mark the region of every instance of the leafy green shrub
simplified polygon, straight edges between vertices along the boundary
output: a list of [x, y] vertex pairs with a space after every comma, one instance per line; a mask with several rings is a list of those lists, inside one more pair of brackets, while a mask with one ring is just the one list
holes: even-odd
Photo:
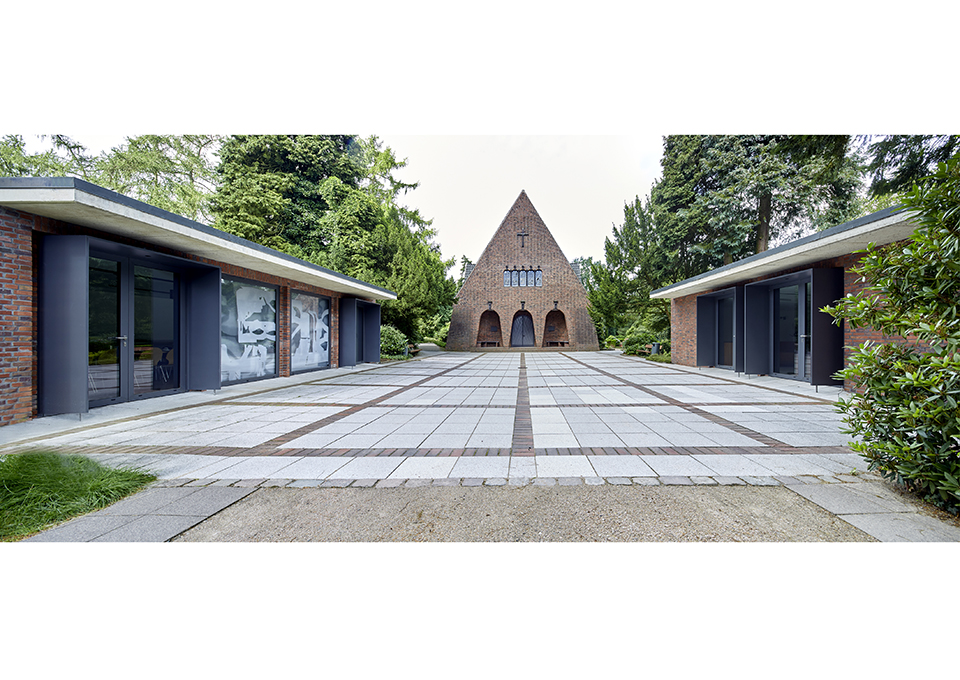
[[671, 357], [670, 353], [661, 353], [659, 354], [651, 354], [645, 358], [649, 360], [661, 363], [672, 363]]
[[624, 353], [630, 355], [639, 355], [647, 345], [657, 341], [657, 336], [653, 332], [640, 327], [635, 326], [628, 330], [622, 345]]
[[951, 512], [960, 513], [960, 293], [960, 156], [945, 164], [941, 164], [934, 175], [921, 181], [903, 200], [905, 207], [916, 211], [917, 230], [908, 241], [879, 248], [871, 244], [855, 270], [867, 284], [860, 292], [843, 297], [835, 307], [824, 309], [841, 323], [845, 318], [852, 328], [869, 327], [886, 334], [909, 338], [909, 344], [863, 343], [852, 356], [848, 366], [837, 376], [854, 381], [859, 391], [838, 405], [850, 432], [863, 439], [850, 445], [869, 461], [869, 468], [923, 494], [925, 499]]
[[611, 335], [606, 338], [605, 342], [605, 346], [610, 349], [617, 347], [620, 341], [616, 336]]
[[406, 336], [399, 330], [389, 325], [385, 325], [381, 327], [381, 340], [380, 347], [381, 355], [404, 355], [408, 344]]

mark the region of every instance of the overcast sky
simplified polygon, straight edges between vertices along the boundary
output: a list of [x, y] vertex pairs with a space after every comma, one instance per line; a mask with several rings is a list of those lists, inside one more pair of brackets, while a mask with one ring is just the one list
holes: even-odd
[[584, 255], [602, 259], [604, 238], [611, 234], [612, 223], [622, 224], [624, 203], [647, 194], [654, 179], [660, 175], [661, 137], [655, 134], [628, 136], [419, 136], [385, 135], [380, 138], [409, 164], [397, 176], [407, 182], [418, 181], [420, 186], [403, 197], [402, 202], [413, 208], [419, 208], [423, 217], [432, 218], [444, 258], [457, 258], [456, 274], [461, 255], [476, 261], [522, 190], [526, 193], [569, 260]]

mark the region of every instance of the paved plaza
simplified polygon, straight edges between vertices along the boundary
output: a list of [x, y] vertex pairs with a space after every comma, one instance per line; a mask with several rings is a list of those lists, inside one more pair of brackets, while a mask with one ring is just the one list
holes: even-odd
[[[258, 487], [392, 487], [430, 484], [471, 486], [552, 485], [647, 485], [785, 486], [822, 507], [867, 526], [876, 521], [859, 515], [917, 513], [871, 493], [864, 483], [865, 460], [851, 452], [834, 404], [842, 393], [791, 381], [660, 364], [612, 352], [500, 352], [492, 353], [438, 353], [415, 361], [340, 369], [227, 387], [217, 392], [192, 393], [96, 409], [83, 418], [60, 416], [2, 428], [2, 451], [41, 448], [84, 453], [109, 465], [143, 467], [159, 475], [153, 494], [179, 489], [170, 503], [200, 489], [220, 489], [210, 508], [222, 509]], [[945, 540], [950, 530], [932, 519], [926, 534], [912, 534], [919, 540]], [[110, 528], [99, 536], [104, 540], [122, 540], [124, 525], [113, 511]], [[169, 530], [179, 533], [195, 514], [180, 512]], [[58, 529], [45, 533], [54, 541]]]

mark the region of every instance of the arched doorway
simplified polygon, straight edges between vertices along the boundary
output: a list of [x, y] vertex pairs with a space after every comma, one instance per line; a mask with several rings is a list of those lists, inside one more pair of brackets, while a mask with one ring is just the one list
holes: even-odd
[[498, 347], [502, 346], [502, 333], [499, 315], [495, 311], [487, 310], [481, 315], [479, 325], [477, 339], [477, 346], [482, 347]]
[[569, 345], [569, 341], [565, 317], [562, 311], [556, 310], [551, 310], [546, 317], [543, 338], [543, 347], [564, 347]]
[[531, 314], [526, 311], [518, 311], [514, 317], [512, 325], [510, 347], [531, 347], [535, 346], [535, 342], [533, 322]]

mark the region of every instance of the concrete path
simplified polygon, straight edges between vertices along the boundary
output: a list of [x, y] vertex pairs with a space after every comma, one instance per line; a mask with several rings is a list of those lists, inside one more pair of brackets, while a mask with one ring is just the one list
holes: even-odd
[[833, 403], [844, 396], [840, 390], [820, 390], [792, 381], [664, 365], [607, 352], [521, 353], [441, 353], [402, 363], [333, 370], [231, 386], [214, 393], [190, 393], [94, 410], [89, 416], [48, 418], [2, 428], [3, 452], [41, 448], [85, 453], [109, 465], [148, 468], [160, 477], [155, 487], [111, 507], [40, 534], [33, 541], [167, 541], [265, 486], [294, 492], [305, 487], [362, 489], [446, 487], [718, 487], [782, 487], [878, 540], [960, 541], [960, 527], [891, 492], [872, 475], [864, 475], [865, 461], [851, 452]]

